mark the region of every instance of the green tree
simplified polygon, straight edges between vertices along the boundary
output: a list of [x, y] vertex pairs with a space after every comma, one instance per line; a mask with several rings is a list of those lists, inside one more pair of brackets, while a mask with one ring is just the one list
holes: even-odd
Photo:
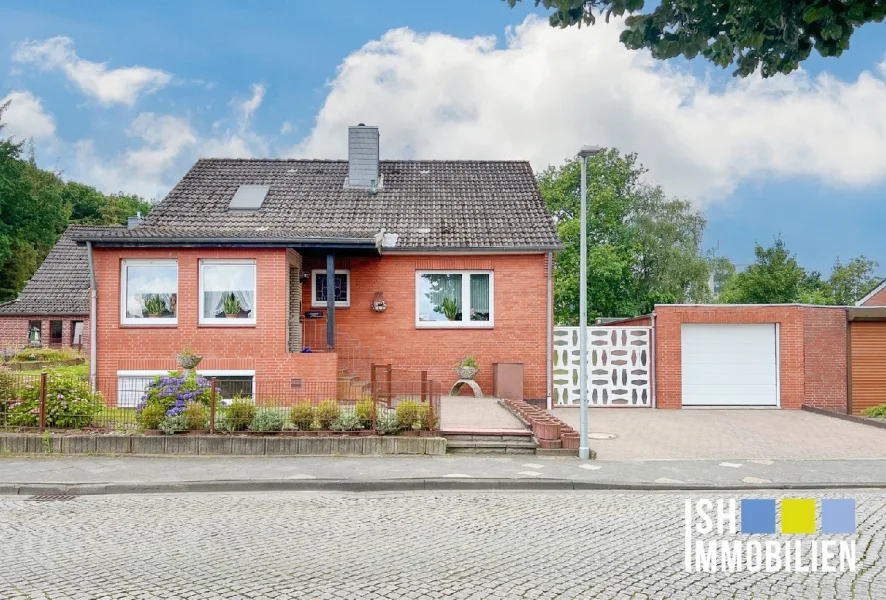
[[[588, 160], [588, 296], [589, 318], [631, 316], [650, 311], [656, 302], [701, 301], [709, 297], [708, 281], [711, 265], [700, 249], [705, 222], [703, 217], [686, 202], [667, 198], [661, 188], [646, 185], [641, 181], [644, 171], [634, 154], [621, 155], [615, 150], [607, 150]], [[579, 318], [580, 210], [580, 161], [573, 159], [558, 167], [551, 167], [539, 174], [539, 186], [548, 208], [554, 217], [564, 250], [557, 255], [554, 276], [554, 308], [556, 321], [561, 324], [575, 324]]]
[[828, 282], [834, 304], [841, 305], [853, 305], [878, 285], [881, 280], [875, 273], [879, 265], [876, 261], [869, 260], [863, 255], [844, 264], [837, 257]]
[[[793, 71], [816, 50], [822, 57], [837, 57], [849, 48], [849, 41], [855, 30], [866, 23], [882, 21], [886, 15], [886, 2], [878, 0], [724, 0], [705, 2], [694, 0], [662, 0], [647, 9], [645, 0], [535, 0], [535, 4], [553, 11], [549, 18], [551, 25], [560, 28], [594, 24], [598, 15], [615, 16], [629, 15], [620, 41], [631, 50], [648, 49], [655, 59], [668, 59], [681, 55], [689, 59], [700, 55], [720, 67], [737, 66], [733, 74], [744, 77], [759, 70], [764, 77]], [[512, 7], [522, 0], [505, 0]]]
[[729, 278], [720, 294], [720, 301], [725, 303], [742, 304], [790, 303], [797, 302], [807, 276], [803, 268], [798, 264], [794, 255], [789, 252], [780, 236], [768, 249], [757, 244], [755, 248], [756, 262], [743, 271]]

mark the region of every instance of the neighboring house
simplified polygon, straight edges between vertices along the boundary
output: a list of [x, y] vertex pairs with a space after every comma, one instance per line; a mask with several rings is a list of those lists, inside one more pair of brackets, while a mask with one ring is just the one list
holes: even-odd
[[886, 306], [886, 279], [884, 279], [869, 293], [856, 303], [856, 306]]
[[[524, 363], [524, 396], [538, 400], [548, 397], [551, 315], [550, 264], [559, 243], [528, 161], [380, 161], [377, 127], [349, 127], [348, 160], [200, 159], [138, 227], [82, 234], [76, 238], [91, 247], [97, 291], [97, 314], [92, 366], [109, 400], [120, 390], [134, 388], [152, 374], [176, 368], [175, 354], [187, 345], [205, 357], [198, 370], [247, 388], [263, 378], [294, 386], [337, 380], [346, 369], [366, 380], [369, 360], [412, 371], [425, 370], [446, 389], [456, 381], [455, 364], [466, 355], [474, 355], [482, 365], [477, 380], [487, 394], [492, 393], [492, 363]], [[119, 405], [135, 404], [135, 395], [119, 393]], [[380, 300], [387, 306], [382, 313], [373, 308]]]
[[806, 406], [839, 412], [857, 414], [866, 408], [886, 402], [886, 306], [815, 306], [796, 304], [750, 305], [712, 305], [656, 305], [653, 314], [607, 323], [607, 327], [651, 328], [654, 341], [653, 363], [654, 405], [660, 408], [709, 407], [763, 407], [797, 409]]
[[75, 244], [74, 237], [78, 235], [88, 235], [121, 228], [105, 227], [70, 226], [57, 242], [16, 300], [0, 304], [0, 348], [11, 350], [25, 346], [62, 347], [71, 347], [87, 351], [89, 342], [88, 334], [89, 306], [89, 274], [86, 248]]

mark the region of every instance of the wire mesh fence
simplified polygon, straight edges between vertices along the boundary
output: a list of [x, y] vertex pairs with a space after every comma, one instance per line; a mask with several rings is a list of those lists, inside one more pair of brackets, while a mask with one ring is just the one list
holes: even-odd
[[172, 372], [164, 375], [97, 378], [93, 379], [50, 373], [0, 373], [0, 430], [13, 431], [68, 429], [131, 433], [143, 432], [168, 434], [189, 431], [228, 433], [271, 433], [304, 435], [341, 434], [423, 435], [439, 431], [441, 385], [422, 372], [417, 374], [398, 373], [384, 366], [377, 371], [384, 376], [368, 383], [347, 379], [336, 381], [305, 381], [301, 379], [225, 378], [203, 377], [193, 373]]

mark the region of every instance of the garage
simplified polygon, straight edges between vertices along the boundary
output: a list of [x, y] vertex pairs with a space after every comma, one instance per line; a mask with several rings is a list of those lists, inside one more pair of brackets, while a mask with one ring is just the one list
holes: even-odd
[[774, 323], [732, 324], [682, 323], [681, 328], [682, 375], [682, 406], [773, 406], [779, 406], [779, 385], [777, 328]]
[[852, 414], [859, 414], [865, 409], [886, 403], [886, 322], [865, 322], [865, 313], [857, 310], [850, 312], [850, 318], [858, 314], [864, 315], [860, 319], [850, 322], [850, 405]]

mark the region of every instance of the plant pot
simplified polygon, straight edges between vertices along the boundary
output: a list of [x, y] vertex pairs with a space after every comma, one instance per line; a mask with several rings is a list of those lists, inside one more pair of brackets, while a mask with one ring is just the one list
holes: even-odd
[[578, 449], [580, 445], [580, 438], [579, 434], [565, 434], [561, 436], [561, 440], [563, 449]]
[[478, 372], [478, 369], [473, 367], [459, 366], [456, 370], [457, 374], [460, 379], [474, 379]]
[[538, 439], [539, 447], [543, 449], [563, 449], [563, 442], [559, 439], [554, 440], [544, 439]]
[[181, 354], [177, 356], [177, 361], [180, 366], [184, 369], [189, 370], [193, 370], [202, 361], [203, 357], [195, 355], [187, 354]]
[[559, 423], [550, 421], [537, 421], [533, 429], [536, 437], [542, 440], [558, 440], [561, 434]]
[[226, 318], [231, 319], [237, 318], [239, 317], [239, 313], [227, 314], [226, 312]]
[[157, 313], [154, 314], [150, 313], [147, 316], [150, 318], [161, 318], [162, 316], [161, 314]]

